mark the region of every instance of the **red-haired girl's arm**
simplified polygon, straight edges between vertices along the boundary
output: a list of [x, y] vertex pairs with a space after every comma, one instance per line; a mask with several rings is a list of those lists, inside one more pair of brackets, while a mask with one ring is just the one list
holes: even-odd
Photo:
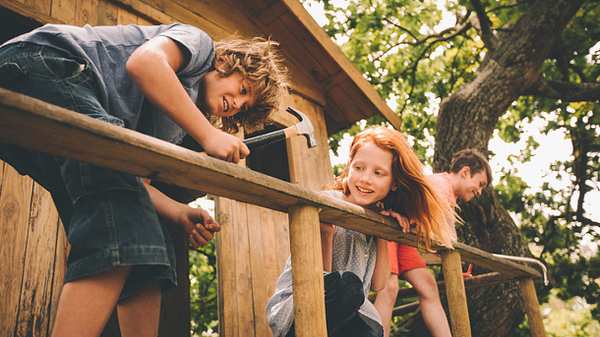
[[390, 270], [388, 254], [387, 247], [387, 241], [382, 239], [378, 238], [376, 244], [376, 262], [372, 278], [371, 289], [375, 291], [379, 291], [385, 288], [387, 282], [390, 276]]
[[321, 223], [320, 227], [321, 237], [321, 243], [323, 263], [323, 267], [324, 271], [331, 272], [332, 270], [332, 261], [333, 239], [335, 230], [335, 226], [331, 224], [327, 224]]

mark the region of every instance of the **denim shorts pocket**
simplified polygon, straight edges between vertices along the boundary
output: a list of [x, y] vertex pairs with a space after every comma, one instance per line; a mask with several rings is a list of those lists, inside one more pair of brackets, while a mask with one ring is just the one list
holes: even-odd
[[21, 79], [25, 77], [25, 73], [18, 63], [14, 62], [8, 62], [0, 65], [0, 87], [6, 87]]
[[45, 56], [41, 56], [40, 60], [44, 66], [53, 77], [58, 80], [68, 80], [78, 76], [86, 69], [86, 65], [71, 59], [61, 57]]
[[85, 61], [74, 57], [68, 57], [61, 55], [63, 53], [53, 50], [49, 50], [46, 48], [42, 48], [36, 56], [40, 64], [45, 70], [41, 73], [37, 73], [43, 77], [47, 76], [48, 79], [57, 80], [71, 80], [81, 75], [88, 67]]

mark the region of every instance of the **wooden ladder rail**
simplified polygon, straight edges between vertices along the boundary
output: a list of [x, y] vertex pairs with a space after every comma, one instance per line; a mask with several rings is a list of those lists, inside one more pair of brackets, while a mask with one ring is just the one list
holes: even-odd
[[[0, 141], [16, 144], [24, 147], [80, 160], [183, 187], [289, 213], [291, 225], [292, 260], [296, 261], [294, 265], [293, 278], [298, 293], [306, 291], [306, 299], [295, 304], [297, 336], [326, 336], [324, 324], [324, 306], [323, 301], [322, 268], [319, 249], [305, 249], [320, 244], [316, 232], [321, 221], [412, 246], [418, 245], [414, 234], [404, 234], [397, 223], [376, 213], [318, 192], [306, 190], [296, 185], [156, 139], [132, 130], [121, 128], [33, 98], [0, 88]], [[459, 272], [460, 259], [511, 276], [531, 279], [541, 277], [540, 273], [530, 267], [497, 258], [491, 254], [457, 242], [454, 250], [445, 252], [439, 247], [446, 261], [446, 282], [454, 289], [449, 298], [453, 298], [451, 313], [452, 326], [459, 332], [454, 336], [470, 336], [464, 289]], [[531, 296], [532, 282], [524, 284], [523, 289], [530, 305], [538, 300]], [[529, 311], [534, 320], [542, 316], [535, 313], [536, 308], [533, 304]], [[315, 292], [308, 288], [319, 288]], [[304, 235], [305, 230], [312, 234]]]

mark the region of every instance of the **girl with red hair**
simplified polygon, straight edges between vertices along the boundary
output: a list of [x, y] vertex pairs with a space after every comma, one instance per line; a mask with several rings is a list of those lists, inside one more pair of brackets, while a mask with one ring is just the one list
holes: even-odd
[[[423, 175], [422, 165], [400, 132], [382, 127], [367, 129], [356, 135], [352, 143], [348, 163], [342, 173], [336, 180], [334, 191], [325, 192], [343, 200], [393, 217], [408, 230], [408, 222], [404, 219], [411, 219], [415, 225], [417, 234], [428, 249], [434, 241], [451, 247], [451, 241], [447, 223], [454, 220], [454, 213], [446, 201], [438, 197]], [[361, 337], [383, 336], [383, 325], [379, 314], [367, 297], [370, 289], [379, 290], [384, 288], [389, 277], [387, 241], [338, 226], [321, 224], [321, 234], [324, 272], [326, 316], [328, 336]], [[275, 337], [295, 337], [293, 326], [293, 294], [290, 259], [278, 281], [276, 291], [267, 305], [267, 316]]]

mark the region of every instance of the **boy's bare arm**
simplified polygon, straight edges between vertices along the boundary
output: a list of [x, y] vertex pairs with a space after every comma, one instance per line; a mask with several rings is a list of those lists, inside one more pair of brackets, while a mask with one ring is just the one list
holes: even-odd
[[182, 226], [185, 231], [189, 236], [190, 241], [192, 248], [197, 248], [204, 245], [213, 238], [213, 233], [220, 230], [220, 225], [214, 222], [211, 216], [204, 210], [200, 208], [193, 208], [185, 204], [180, 203], [170, 198], [145, 181], [144, 184], [149, 194], [151, 200], [158, 214], [169, 221]]
[[176, 75], [176, 71], [183, 65], [184, 55], [177, 43], [166, 37], [159, 36], [150, 40], [135, 50], [127, 62], [126, 67], [128, 73], [141, 89], [146, 97], [165, 112], [179, 125], [203, 146], [204, 150], [210, 155], [235, 162], [245, 157], [249, 152], [241, 140], [218, 129], [213, 127], [187, 94]]

